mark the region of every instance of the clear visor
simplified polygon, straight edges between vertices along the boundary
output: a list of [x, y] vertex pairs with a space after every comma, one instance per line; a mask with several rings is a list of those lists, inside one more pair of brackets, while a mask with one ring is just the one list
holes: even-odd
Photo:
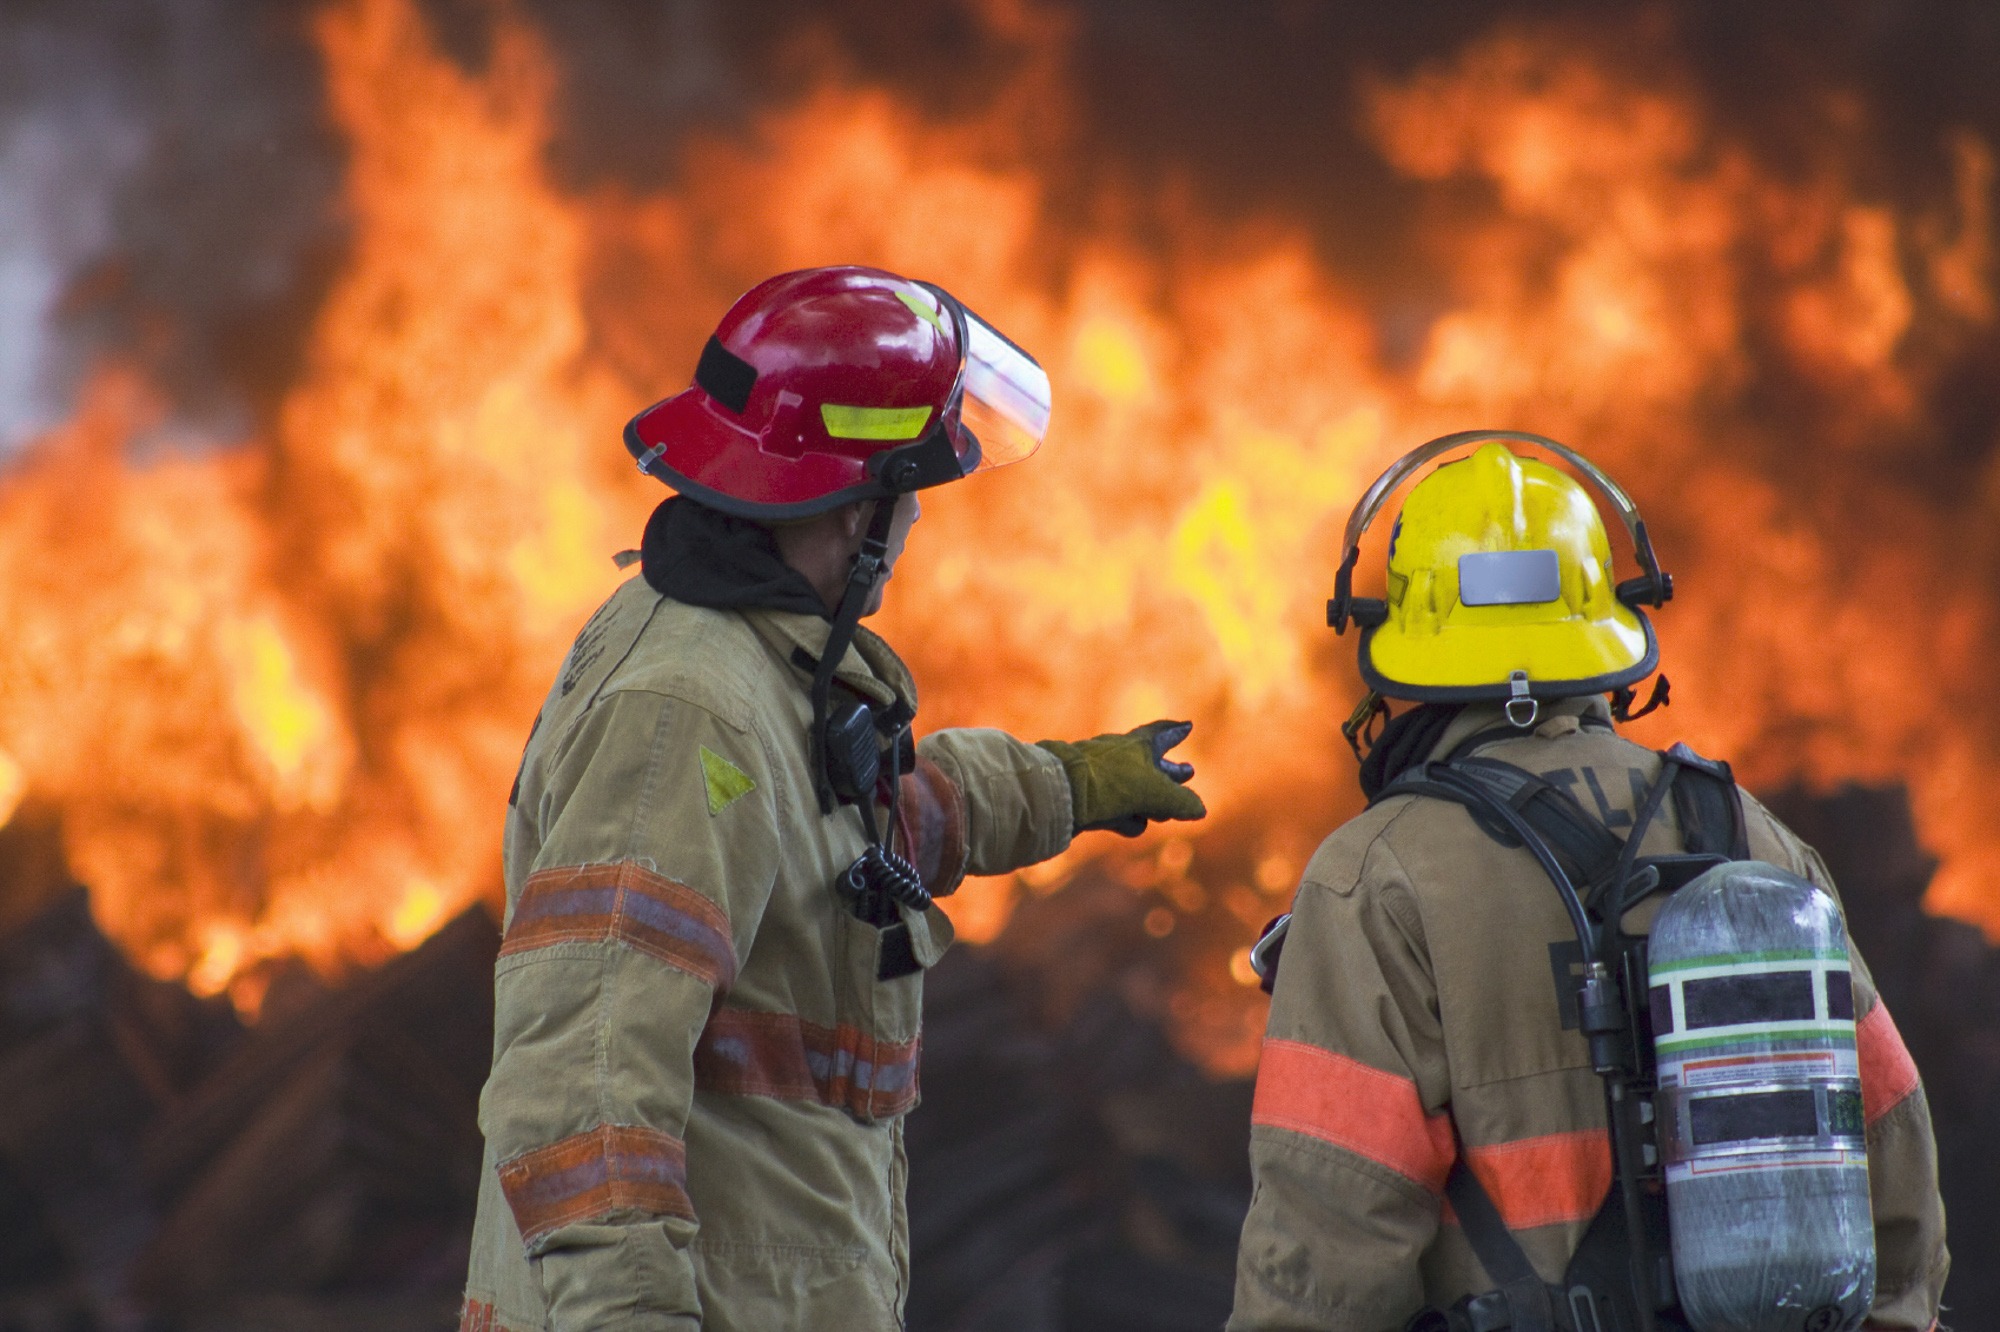
[[961, 421], [977, 438], [981, 451], [980, 470], [1020, 461], [1037, 451], [1046, 435], [1051, 415], [1050, 379], [1036, 360], [974, 313], [960, 305], [965, 327], [965, 359], [962, 375]]

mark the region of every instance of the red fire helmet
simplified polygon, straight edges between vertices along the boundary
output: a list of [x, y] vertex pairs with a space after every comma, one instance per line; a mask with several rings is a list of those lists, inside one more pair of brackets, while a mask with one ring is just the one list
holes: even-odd
[[940, 288], [868, 267], [840, 266], [790, 272], [764, 281], [737, 299], [705, 346], [689, 389], [642, 411], [626, 426], [625, 443], [641, 469], [698, 502], [740, 516], [770, 520], [807, 517], [855, 500], [889, 497], [1025, 458], [1038, 447], [1047, 429], [1051, 403], [1048, 377], [1035, 360]]

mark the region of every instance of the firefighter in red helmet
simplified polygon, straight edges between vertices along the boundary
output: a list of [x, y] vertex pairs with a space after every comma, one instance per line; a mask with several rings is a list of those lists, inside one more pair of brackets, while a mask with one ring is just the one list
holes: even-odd
[[917, 695], [904, 664], [859, 621], [876, 608], [919, 509], [917, 492], [1033, 453], [1049, 424], [1049, 381], [1034, 360], [942, 289], [863, 267], [784, 273], [740, 297], [702, 351], [692, 388], [639, 414], [625, 432], [638, 467], [676, 489], [648, 521], [634, 577], [589, 618], [564, 661], [530, 735], [506, 821], [507, 924], [496, 970], [495, 1058], [480, 1110], [487, 1146], [462, 1326], [480, 1329], [897, 1328], [909, 1274], [901, 1116], [916, 1103], [921, 976], [950, 943], [951, 925], [935, 904], [968, 874], [998, 874], [1057, 855], [1079, 830], [1141, 831], [1149, 820], [1200, 818], [1189, 767], [1165, 757], [1189, 726], [1167, 721], [1082, 742], [1026, 744], [996, 730], [946, 729], [911, 743]]

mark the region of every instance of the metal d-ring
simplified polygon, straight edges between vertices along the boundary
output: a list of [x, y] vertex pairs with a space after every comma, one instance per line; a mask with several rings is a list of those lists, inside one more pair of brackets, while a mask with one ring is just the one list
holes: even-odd
[[1509, 677], [1510, 697], [1505, 705], [1504, 711], [1509, 723], [1518, 729], [1527, 730], [1535, 724], [1539, 714], [1539, 702], [1530, 695], [1526, 671], [1516, 670]]

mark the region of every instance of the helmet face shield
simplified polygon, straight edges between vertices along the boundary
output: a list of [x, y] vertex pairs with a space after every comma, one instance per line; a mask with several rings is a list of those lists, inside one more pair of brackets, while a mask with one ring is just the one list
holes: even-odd
[[1046, 435], [1051, 415], [1051, 388], [1047, 374], [1035, 359], [974, 313], [963, 308], [966, 352], [962, 384], [961, 421], [980, 442], [980, 471], [1019, 461], [1035, 453]]
[[1052, 394], [1049, 378], [1036, 359], [940, 286], [923, 284], [950, 312], [963, 350], [959, 381], [952, 405], [946, 411], [946, 424], [961, 426], [972, 435], [975, 454], [960, 449], [969, 474], [1020, 461], [1036, 452], [1046, 435], [1051, 415]]

